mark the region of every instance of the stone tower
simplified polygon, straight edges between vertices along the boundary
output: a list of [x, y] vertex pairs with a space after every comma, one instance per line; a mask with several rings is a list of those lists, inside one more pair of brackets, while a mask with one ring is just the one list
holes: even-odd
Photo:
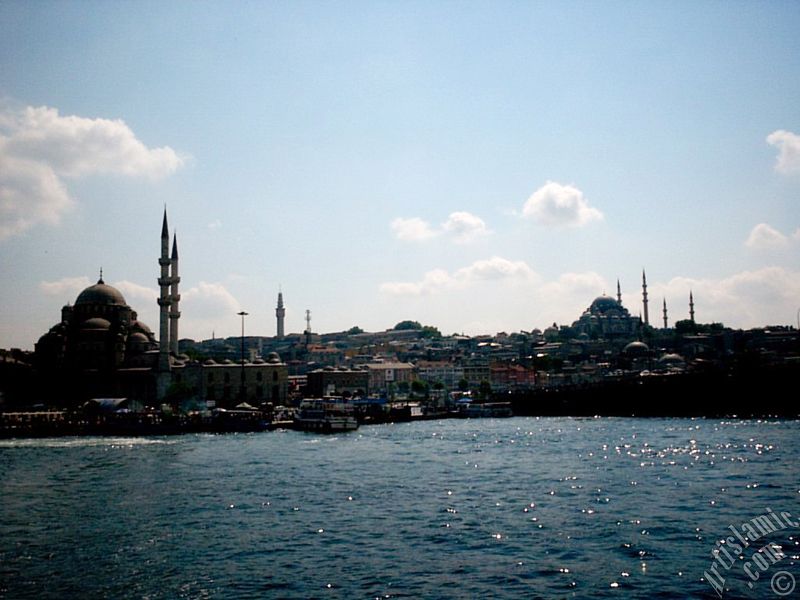
[[642, 289], [643, 307], [644, 321], [645, 325], [649, 325], [648, 299], [647, 289], [646, 274], [643, 268], [642, 283]]
[[693, 296], [692, 292], [690, 289], [689, 302], [689, 314], [691, 322], [694, 323], [695, 321], [695, 314]]
[[276, 310], [275, 311], [277, 323], [277, 328], [276, 335], [278, 339], [283, 339], [285, 335], [284, 324], [285, 311], [282, 293], [283, 292], [279, 291]]

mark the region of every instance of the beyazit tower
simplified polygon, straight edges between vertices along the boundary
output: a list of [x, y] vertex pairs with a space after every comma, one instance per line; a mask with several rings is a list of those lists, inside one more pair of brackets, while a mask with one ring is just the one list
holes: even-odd
[[276, 310], [275, 312], [276, 314], [277, 326], [276, 337], [281, 340], [285, 337], [284, 324], [285, 310], [282, 293], [283, 292], [279, 291]]

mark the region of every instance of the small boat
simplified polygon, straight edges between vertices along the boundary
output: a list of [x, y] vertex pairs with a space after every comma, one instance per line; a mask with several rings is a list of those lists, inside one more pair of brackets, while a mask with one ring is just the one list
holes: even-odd
[[294, 428], [299, 430], [323, 433], [334, 433], [350, 431], [358, 429], [359, 424], [355, 416], [353, 404], [347, 402], [340, 398], [329, 397], [325, 398], [303, 399], [294, 416]]

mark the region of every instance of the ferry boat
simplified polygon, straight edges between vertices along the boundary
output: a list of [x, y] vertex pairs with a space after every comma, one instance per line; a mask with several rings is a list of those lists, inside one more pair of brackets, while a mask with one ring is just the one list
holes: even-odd
[[294, 416], [294, 427], [299, 430], [324, 433], [333, 433], [350, 431], [358, 429], [359, 425], [355, 415], [353, 405], [340, 398], [329, 398], [303, 399]]

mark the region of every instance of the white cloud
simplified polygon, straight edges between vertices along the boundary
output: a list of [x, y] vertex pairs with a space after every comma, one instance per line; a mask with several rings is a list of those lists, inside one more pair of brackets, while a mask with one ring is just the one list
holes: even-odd
[[449, 235], [455, 243], [462, 244], [470, 243], [491, 233], [486, 224], [480, 217], [465, 211], [457, 211], [450, 214], [447, 220], [437, 228], [432, 227], [428, 222], [417, 217], [409, 218], [397, 218], [392, 221], [390, 226], [396, 238], [403, 241], [420, 242], [444, 235]]
[[110, 284], [121, 292], [129, 305], [135, 309], [140, 306], [147, 305], [155, 305], [159, 293], [158, 290], [132, 282], [125, 280]]
[[19, 234], [38, 223], [53, 225], [59, 224], [61, 215], [72, 207], [74, 203], [60, 179], [48, 165], [14, 157], [5, 152], [2, 135], [0, 135], [0, 240]]
[[564, 185], [549, 180], [546, 184], [533, 193], [523, 206], [522, 216], [532, 219], [538, 223], [545, 225], [573, 227], [581, 227], [593, 221], [603, 219], [603, 213], [597, 209], [590, 206], [582, 191], [571, 185]]
[[92, 284], [88, 277], [83, 276], [79, 277], [66, 277], [56, 281], [42, 281], [39, 285], [40, 290], [46, 295], [51, 296], [68, 297], [64, 301], [72, 302], [81, 291]]
[[784, 130], [777, 130], [768, 135], [766, 139], [767, 143], [778, 148], [779, 152], [775, 166], [775, 170], [781, 173], [788, 174], [795, 172], [800, 172], [800, 135]]
[[0, 110], [0, 240], [19, 234], [39, 223], [57, 225], [62, 215], [74, 205], [61, 178], [76, 178], [99, 174], [116, 174], [130, 176], [140, 176], [155, 180], [172, 173], [185, 163], [170, 147], [147, 148], [123, 121], [60, 115], [57, 109], [46, 107], [30, 107], [20, 110], [2, 106]]
[[443, 231], [454, 236], [454, 242], [461, 244], [469, 243], [481, 237], [487, 236], [490, 232], [483, 220], [475, 215], [468, 212], [460, 211], [451, 213], [442, 226]]
[[721, 322], [730, 327], [745, 328], [769, 325], [794, 323], [798, 306], [797, 300], [800, 296], [800, 272], [778, 267], [766, 267], [753, 271], [745, 271], [720, 279], [696, 279], [677, 277], [664, 284], [651, 284], [651, 297], [666, 297], [671, 322], [688, 318], [688, 291], [693, 291], [697, 322]]
[[760, 223], [752, 229], [745, 243], [748, 248], [757, 250], [772, 249], [786, 247], [789, 241], [788, 237], [776, 229], [765, 223]]
[[479, 282], [488, 281], [531, 281], [537, 278], [536, 273], [523, 261], [512, 261], [496, 256], [489, 259], [477, 261], [466, 267], [460, 268], [452, 274], [443, 269], [437, 269], [427, 272], [419, 282], [388, 282], [381, 285], [380, 290], [386, 294], [415, 296], [436, 294], [456, 289], [464, 289]]
[[390, 226], [397, 239], [404, 241], [418, 242], [428, 240], [439, 234], [431, 228], [430, 224], [419, 218], [415, 217], [413, 218], [397, 218], [393, 220]]
[[236, 313], [242, 310], [239, 301], [221, 284], [201, 281], [195, 286], [181, 293], [181, 308], [182, 316], [180, 322], [181, 337], [200, 339], [210, 338], [213, 332], [227, 331], [236, 327], [239, 322]]

